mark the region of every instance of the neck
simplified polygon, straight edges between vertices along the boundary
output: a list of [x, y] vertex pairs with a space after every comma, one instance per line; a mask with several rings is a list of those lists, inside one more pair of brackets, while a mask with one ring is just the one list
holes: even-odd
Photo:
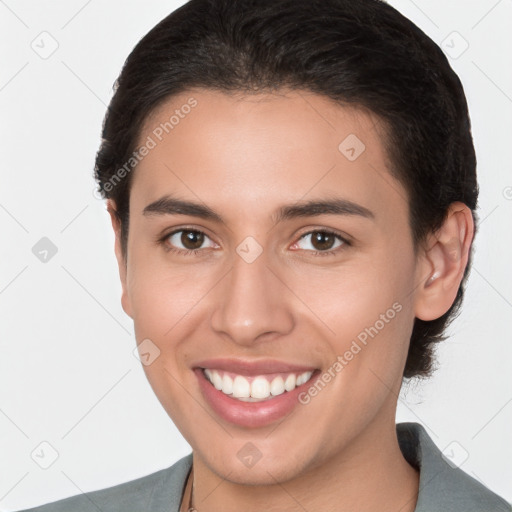
[[[225, 479], [218, 475], [194, 452], [193, 457], [194, 476], [193, 495], [193, 507], [199, 512], [233, 512], [242, 510], [249, 512], [261, 510], [299, 512], [306, 510], [318, 510], [344, 512], [356, 510], [360, 512], [415, 512], [419, 485], [419, 472], [406, 461], [399, 447], [394, 420], [387, 423], [387, 428], [383, 429], [382, 424], [369, 425], [367, 429], [352, 440], [343, 451], [327, 459], [323, 459], [305, 473], [286, 481], [268, 485], [244, 485], [229, 480], [229, 474]], [[184, 500], [187, 511], [189, 502]]]

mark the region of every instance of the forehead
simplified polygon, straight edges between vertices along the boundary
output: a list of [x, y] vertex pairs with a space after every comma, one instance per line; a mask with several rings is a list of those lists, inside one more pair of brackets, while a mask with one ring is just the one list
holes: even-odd
[[378, 210], [393, 208], [402, 215], [406, 212], [406, 192], [389, 172], [389, 163], [383, 142], [384, 133], [382, 124], [377, 117], [361, 109], [340, 105], [323, 96], [304, 91], [285, 91], [247, 95], [226, 93], [201, 89], [192, 89], [166, 101], [147, 118], [141, 130], [138, 143], [152, 147], [137, 166], [133, 176], [131, 200], [135, 209], [141, 212], [145, 205], [168, 193], [204, 202], [214, 209], [234, 213], [243, 210], [249, 218], [283, 203], [335, 194]]

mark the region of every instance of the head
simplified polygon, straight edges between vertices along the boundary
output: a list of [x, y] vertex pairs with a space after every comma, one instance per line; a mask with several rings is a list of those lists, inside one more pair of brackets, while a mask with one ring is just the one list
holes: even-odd
[[[144, 369], [160, 401], [192, 446], [228, 468], [230, 462], [222, 457], [222, 442], [210, 447], [201, 438], [209, 425], [229, 444], [235, 435], [248, 440], [252, 431], [234, 426], [228, 438], [223, 420], [206, 415], [194, 369], [202, 359], [219, 357], [270, 358], [313, 365], [322, 374], [331, 370], [332, 382], [262, 443], [277, 465], [296, 421], [306, 433], [314, 429], [317, 442], [293, 440], [298, 466], [307, 467], [380, 416], [391, 420], [402, 379], [431, 376], [434, 366], [434, 348], [459, 309], [470, 265], [478, 191], [469, 116], [462, 85], [439, 47], [418, 28], [389, 5], [377, 0], [240, 0], [191, 0], [158, 24], [137, 45], [125, 62], [104, 122], [102, 144], [97, 155], [95, 174], [101, 194], [107, 199], [116, 236], [116, 252], [123, 288], [122, 307], [134, 320], [137, 343], [149, 338], [161, 355]], [[346, 424], [344, 437], [324, 442], [340, 424]], [[203, 423], [189, 416], [195, 408]]]

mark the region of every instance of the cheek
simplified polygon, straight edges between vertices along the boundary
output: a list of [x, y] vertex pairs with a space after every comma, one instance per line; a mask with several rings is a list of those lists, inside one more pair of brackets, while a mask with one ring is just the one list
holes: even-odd
[[143, 337], [162, 339], [167, 338], [178, 323], [182, 322], [200, 301], [207, 291], [207, 282], [204, 276], [200, 276], [194, 271], [192, 266], [173, 266], [159, 255], [149, 254], [143, 251], [132, 253], [128, 271], [128, 293], [133, 311], [133, 317], [138, 340]]
[[328, 341], [333, 363], [339, 355], [343, 357], [343, 364], [355, 371], [359, 367], [363, 366], [391, 374], [398, 371], [405, 360], [414, 318], [412, 306], [414, 270], [413, 259], [402, 255], [402, 261], [398, 265], [395, 257], [382, 254], [379, 258], [372, 258], [365, 261], [361, 259], [350, 264], [326, 271], [322, 269], [301, 273], [297, 272], [289, 276], [290, 286], [306, 307], [300, 316], [318, 324]]
[[[144, 372], [154, 392], [168, 414], [182, 432], [189, 432], [190, 427], [186, 419], [195, 403], [183, 389], [193, 389], [194, 377], [187, 366], [187, 341], [192, 339], [194, 328], [196, 330], [201, 312], [198, 304], [206, 292], [199, 284], [198, 276], [188, 271], [171, 269], [169, 265], [156, 264], [148, 258], [132, 254], [130, 275], [128, 287], [133, 313], [135, 336], [137, 344], [150, 339], [150, 345], [158, 356], [149, 365], [143, 365]], [[201, 410], [193, 411], [199, 415]]]
[[358, 263], [351, 266], [341, 266], [328, 272], [324, 269], [313, 272], [297, 272], [289, 276], [290, 286], [310, 311], [309, 316], [312, 312], [317, 314], [318, 320], [335, 333], [344, 337], [356, 335], [358, 331], [370, 326], [379, 320], [381, 314], [387, 315], [385, 319], [394, 319], [396, 311], [399, 307], [393, 304], [398, 303], [404, 306], [404, 302], [410, 300], [407, 296], [412, 288], [411, 282], [412, 276], [408, 269], [394, 265], [384, 269]]

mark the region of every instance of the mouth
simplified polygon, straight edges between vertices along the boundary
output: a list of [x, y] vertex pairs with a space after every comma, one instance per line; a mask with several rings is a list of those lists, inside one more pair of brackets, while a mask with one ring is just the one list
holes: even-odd
[[257, 402], [274, 399], [277, 396], [292, 391], [310, 380], [314, 372], [313, 370], [306, 371], [300, 374], [295, 372], [266, 374], [254, 376], [246, 376], [234, 373], [216, 369], [206, 368], [202, 370], [206, 378], [217, 390], [230, 397], [237, 400], [247, 402]]
[[274, 361], [251, 363], [235, 360], [218, 360], [200, 363], [194, 370], [204, 399], [216, 415], [232, 424], [243, 427], [252, 428], [263, 427], [283, 418], [289, 414], [300, 404], [299, 396], [307, 387], [311, 386], [320, 374], [320, 369], [311, 367], [289, 365]]

